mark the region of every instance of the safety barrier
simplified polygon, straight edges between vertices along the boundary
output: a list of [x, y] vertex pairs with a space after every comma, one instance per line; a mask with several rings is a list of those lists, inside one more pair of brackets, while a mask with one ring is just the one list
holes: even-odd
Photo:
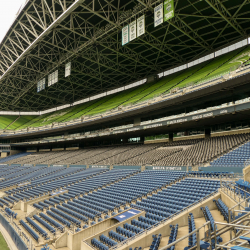
[[[214, 195], [219, 192], [217, 191], [214, 192], [206, 196], [194, 203], [190, 205], [175, 213], [156, 224], [148, 228], [132, 237], [119, 243], [115, 246], [111, 247], [110, 250], [114, 250], [125, 245], [126, 245], [130, 244], [128, 243], [134, 240], [140, 236], [145, 235], [150, 231], [160, 225], [162, 225], [167, 221], [174, 218], [183, 212], [187, 211], [192, 207], [198, 204], [200, 204], [204, 201], [210, 197], [214, 196]], [[83, 241], [83, 242], [92, 248], [94, 248], [84, 240]], [[203, 226], [209, 224], [207, 223], [205, 223]], [[141, 209], [140, 207], [139, 209], [143, 211], [142, 207]], [[136, 206], [133, 207], [136, 208]], [[192, 234], [191, 232], [190, 236]], [[169, 245], [172, 246], [172, 244]], [[210, 224], [210, 222], [208, 223]]]
[[4, 215], [0, 214], [0, 222], [1, 224], [6, 230], [10, 236], [17, 248], [17, 249], [22, 250], [27, 250], [28, 248], [18, 234], [10, 224], [3, 216]]

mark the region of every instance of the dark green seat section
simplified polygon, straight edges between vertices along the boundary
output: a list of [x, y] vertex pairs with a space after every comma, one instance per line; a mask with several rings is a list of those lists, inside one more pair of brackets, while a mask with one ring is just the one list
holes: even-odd
[[62, 122], [74, 119], [80, 117], [81, 117], [82, 113], [83, 110], [90, 106], [94, 104], [97, 100], [93, 100], [93, 101], [88, 102], [72, 107], [67, 114], [64, 115], [60, 117], [57, 117], [57, 122]]
[[26, 115], [18, 117], [18, 119], [12, 124], [8, 127], [8, 129], [13, 130], [19, 129], [22, 126], [28, 123], [29, 122], [30, 122], [35, 118], [38, 116], [30, 116], [32, 115], [28, 116], [29, 115], [25, 116]]
[[[22, 125], [21, 125], [17, 128], [18, 130], [27, 128], [28, 127], [34, 127], [34, 124], [39, 122], [40, 123], [42, 124], [42, 120], [43, 122], [44, 120], [44, 119], [50, 115], [52, 114], [43, 114], [45, 115], [38, 116], [34, 116], [34, 118], [33, 119], [28, 121]], [[27, 117], [26, 115], [25, 117]], [[40, 125], [42, 126], [44, 125]]]
[[48, 114], [37, 116], [8, 116], [6, 115], [0, 116], [0, 129], [23, 129], [29, 127], [39, 127], [51, 124], [54, 122], [67, 122], [81, 117], [87, 115], [91, 116], [104, 113], [107, 111], [114, 109], [120, 106], [124, 106], [138, 103], [146, 101], [160, 95], [169, 93], [172, 89], [177, 87], [182, 88], [190, 85], [191, 83], [193, 85], [208, 81], [222, 76], [223, 75], [227, 74], [236, 69], [241, 65], [249, 61], [250, 50], [250, 46], [248, 46], [228, 53], [189, 68], [162, 78], [157, 81], [145, 84], [107, 96], [91, 101]]
[[8, 115], [1, 115], [0, 118], [0, 129], [7, 129], [5, 128], [9, 129], [7, 127], [12, 123], [18, 118], [18, 116]]
[[[233, 57], [229, 58], [228, 58], [227, 62], [213, 71], [208, 77], [205, 77], [204, 81], [207, 78], [211, 78], [211, 79], [230, 73], [230, 71], [234, 70], [244, 63], [249, 60], [250, 47], [246, 47], [246, 48], [242, 50], [242, 48], [225, 55], [225, 58], [228, 54], [228, 57], [231, 56]], [[240, 54], [235, 52], [239, 52], [240, 50]]]
[[67, 121], [78, 118], [84, 115], [90, 115], [95, 114], [94, 111], [94, 110], [106, 105], [106, 103], [111, 97], [112, 96], [108, 96], [104, 97], [100, 99], [95, 100], [92, 104], [93, 105], [86, 106], [86, 108], [84, 108], [79, 112], [77, 113], [65, 120], [63, 121]]
[[195, 66], [191, 68], [185, 70], [172, 75], [167, 76], [161, 79], [156, 86], [157, 86], [157, 88], [149, 93], [145, 93], [144, 91], [144, 96], [141, 96], [140, 100], [135, 100], [135, 102], [142, 102], [148, 100], [165, 93], [169, 93], [171, 89], [172, 89], [178, 86], [179, 82], [180, 83], [194, 74], [207, 63], [207, 62]]

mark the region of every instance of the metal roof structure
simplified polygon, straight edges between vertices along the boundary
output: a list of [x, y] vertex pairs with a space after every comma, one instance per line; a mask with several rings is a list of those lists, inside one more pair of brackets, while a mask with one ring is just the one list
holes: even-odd
[[[180, 65], [248, 36], [250, 32], [250, 0], [174, 0], [175, 6], [175, 17], [155, 28], [154, 21], [153, 8], [164, 0], [29, 0], [20, 12], [15, 21], [0, 45], [0, 110], [38, 111], [73, 102], [83, 98], [125, 85], [175, 66]], [[121, 43], [121, 28], [145, 13], [146, 27], [146, 33], [124, 46]], [[37, 82], [56, 70], [59, 72], [59, 82], [37, 93]], [[65, 78], [65, 65], [68, 61], [72, 63], [72, 75]]]

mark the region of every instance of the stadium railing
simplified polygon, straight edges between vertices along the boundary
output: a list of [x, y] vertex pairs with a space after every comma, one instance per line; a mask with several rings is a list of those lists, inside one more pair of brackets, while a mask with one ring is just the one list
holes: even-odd
[[17, 249], [22, 250], [27, 250], [28, 248], [22, 239], [19, 235], [18, 233], [13, 227], [10, 223], [11, 222], [8, 222], [4, 216], [0, 213], [0, 224], [3, 226], [10, 236], [17, 248]]
[[[45, 143], [52, 142], [67, 140], [70, 138], [75, 139], [81, 139], [87, 137], [87, 138], [99, 136], [104, 136], [113, 132], [114, 133], [113, 131], [117, 131], [125, 129], [128, 129], [134, 125], [130, 124], [129, 125], [110, 128], [105, 130], [105, 131], [102, 130], [98, 130], [89, 132], [73, 134], [69, 135], [66, 137], [63, 136], [60, 138], [49, 137], [42, 140], [36, 141], [31, 141], [34, 143]], [[141, 122], [140, 126], [153, 124], [156, 123], [164, 121], [168, 121], [174, 119], [181, 118], [185, 118], [186, 116], [193, 115], [197, 115], [220, 109], [232, 107], [239, 105], [243, 103], [250, 103], [250, 98], [246, 98], [235, 102], [235, 104], [231, 102], [231, 103], [227, 104], [227, 103], [217, 106], [213, 107], [210, 107], [204, 110], [199, 110], [183, 114], [166, 117], [161, 118], [154, 120], [147, 121]]]
[[[5, 130], [2, 131], [1, 135], [6, 134], [7, 136], [10, 132], [10, 135], [16, 134], [20, 134], [21, 132], [30, 133], [32, 129], [32, 131], [43, 131], [58, 128], [82, 123], [92, 121], [106, 117], [112, 116], [117, 114], [120, 113], [128, 112], [136, 109], [141, 108], [144, 106], [148, 106], [148, 101], [129, 106], [128, 108], [124, 107], [120, 111], [114, 110], [113, 113], [111, 109], [110, 111], [100, 114], [94, 115], [85, 120], [84, 117], [76, 119], [75, 120], [62, 123], [56, 123], [54, 128], [54, 124], [48, 125], [42, 127], [22, 129], [22, 130], [7, 131]], [[250, 72], [250, 68], [246, 67], [245, 69], [240, 69], [236, 70], [234, 75], [231, 77], [226, 78], [223, 76], [219, 77], [214, 80], [209, 80], [203, 83], [201, 83], [191, 87], [186, 87], [178, 90], [176, 93], [172, 94], [169, 93], [165, 95], [159, 96], [161, 97], [160, 100], [156, 100], [160, 98], [156, 97], [154, 101], [154, 99], [150, 100], [151, 104], [156, 104], [169, 99], [176, 98], [183, 95], [183, 94], [187, 94], [193, 92], [193, 91], [197, 91], [203, 88], [212, 86], [220, 83], [224, 81], [233, 79], [240, 76], [244, 75]]]
[[[182, 210], [174, 214], [162, 221], [156, 224], [142, 232], [135, 235], [135, 236], [128, 239], [119, 243], [115, 246], [109, 249], [111, 250], [115, 250], [124, 245], [128, 245], [129, 243], [130, 242], [143, 235], [148, 234], [149, 231], [158, 226], [165, 223], [167, 220], [171, 219], [173, 220], [177, 215], [181, 213], [198, 204], [217, 193], [217, 191], [215, 191], [207, 196], [185, 208]], [[200, 227], [195, 230], [192, 232], [186, 235], [174, 242], [165, 246], [159, 249], [161, 250], [165, 250], [173, 246], [192, 235], [196, 233], [197, 233], [197, 245], [189, 249], [199, 249], [200, 240], [199, 235], [199, 231], [206, 227], [207, 226], [211, 229], [211, 225], [210, 221], [208, 221]], [[221, 183], [221, 190], [225, 191], [225, 189], [227, 193], [231, 191], [234, 186], [233, 183], [228, 183], [224, 182], [226, 183]], [[235, 208], [239, 207], [240, 205], [242, 208], [246, 208], [245, 207], [246, 200], [241, 200], [240, 202], [231, 208], [229, 208], [229, 212], [230, 214], [232, 210], [235, 215]], [[242, 219], [248, 216], [247, 214], [241, 217]], [[89, 247], [89, 245], [85, 240], [84, 243], [86, 243]], [[211, 237], [210, 239], [210, 246], [211, 244]], [[236, 191], [234, 195], [237, 195]], [[140, 210], [142, 210], [141, 207]], [[205, 239], [200, 239], [203, 240]]]
[[[158, 223], [157, 223], [145, 230], [126, 240], [119, 243], [115, 246], [110, 248], [110, 250], [114, 250], [119, 248], [120, 247], [124, 245], [128, 245], [129, 243], [130, 242], [143, 235], [149, 234], [147, 233], [160, 225], [164, 224], [167, 221], [171, 219], [173, 220], [173, 219], [181, 213], [187, 211], [192, 207], [196, 205], [201, 203], [210, 197], [214, 196], [218, 191], [216, 191], [206, 196], [194, 203], [187, 207], [186, 207], [172, 215], [163, 220]], [[82, 241], [88, 245], [89, 245], [86, 241]], [[138, 208], [139, 210], [143, 210], [142, 208]], [[136, 208], [136, 204], [135, 206], [132, 208]]]
[[[200, 227], [196, 229], [190, 233], [173, 242], [172, 243], [165, 246], [161, 248], [160, 249], [160, 250], [164, 250], [171, 249], [171, 247], [176, 245], [178, 243], [191, 236], [195, 234], [197, 235], [197, 245], [194, 247], [198, 247], [195, 249], [201, 249], [200, 247], [200, 239], [199, 234], [200, 236], [200, 231], [206, 229], [206, 227], [211, 228], [211, 224], [209, 220], [208, 222], [205, 223]], [[210, 244], [211, 246], [211, 241]], [[206, 249], [204, 248], [203, 248], [202, 249]], [[191, 247], [190, 249], [192, 249]]]

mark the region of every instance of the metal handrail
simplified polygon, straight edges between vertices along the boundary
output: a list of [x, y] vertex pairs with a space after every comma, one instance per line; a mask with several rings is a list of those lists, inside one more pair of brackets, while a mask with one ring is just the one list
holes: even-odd
[[97, 249], [95, 248], [90, 244], [86, 241], [82, 241], [87, 245], [92, 249], [95, 250]]
[[132, 237], [127, 239], [127, 240], [121, 242], [111, 248], [110, 249], [110, 250], [114, 250], [124, 245], [129, 243], [130, 241], [134, 240], [140, 236], [141, 236], [148, 233], [148, 232], [157, 227], [160, 225], [166, 224], [165, 223], [165, 222], [171, 219], [173, 220], [176, 216], [185, 211], [188, 211], [188, 209], [202, 202], [212, 196], [219, 192], [217, 191], [214, 192], [206, 196], [194, 203], [193, 203], [187, 207], [179, 211], [163, 220], [146, 229], [146, 230], [139, 233]]
[[211, 222], [209, 221], [207, 222], [200, 227], [196, 229], [190, 233], [189, 233], [181, 238], [173, 242], [172, 243], [165, 246], [159, 249], [160, 250], [165, 250], [175, 245], [181, 241], [194, 234], [197, 233], [197, 249], [199, 249], [199, 242], [200, 244], [199, 237], [199, 231], [204, 227], [208, 225], [210, 229], [211, 225]]
[[[202, 86], [207, 84], [210, 83], [209, 85], [212, 86], [218, 84], [216, 81], [217, 81], [221, 78], [215, 78], [213, 79], [205, 81], [207, 82], [197, 84], [194, 86], [192, 86], [196, 88], [198, 87], [202, 87]], [[56, 127], [63, 127], [69, 125], [65, 122], [63, 123], [58, 123], [58, 126]], [[146, 103], [149, 101], [145, 101], [143, 102], [139, 103], [135, 105], [132, 105], [135, 107], [144, 103], [144, 102]], [[41, 126], [43, 127], [38, 127], [38, 130], [45, 128], [46, 130], [47, 126]], [[23, 130], [17, 130], [15, 131], [14, 132], [14, 133], [18, 133]], [[99, 113], [101, 114], [97, 114], [96, 116], [100, 116], [106, 113]], [[69, 123], [75, 124], [74, 119], [73, 121], [69, 121]], [[83, 122], [78, 119], [77, 124], [80, 123], [81, 123]], [[239, 72], [236, 74], [243, 75], [243, 72], [242, 74], [238, 74], [241, 73]], [[49, 128], [52, 128], [52, 124], [51, 127], [49, 124]], [[188, 87], [184, 88], [187, 89], [188, 89]], [[245, 70], [247, 70], [246, 68]]]
[[[231, 230], [231, 226], [226, 226], [222, 228], [217, 230], [215, 235], [215, 232], [211, 232], [210, 237], [210, 241], [214, 238], [223, 234], [230, 230]], [[249, 213], [247, 213], [247, 214], [236, 220], [234, 220], [234, 224], [239, 222], [242, 223], [247, 222], [245, 221], [250, 221], [250, 219], [249, 219], [245, 217], [249, 216]], [[197, 249], [197, 245], [194, 246], [189, 249], [189, 250], [193, 250]], [[203, 240], [205, 240], [205, 238], [200, 239]], [[245, 218], [247, 219], [244, 219]], [[242, 220], [243, 219], [245, 220]]]
[[[238, 206], [242, 206], [243, 207], [241, 204], [244, 202], [248, 202], [250, 199], [250, 192], [247, 191], [237, 186], [237, 188], [244, 192], [249, 194], [249, 197], [244, 199], [243, 200], [238, 202], [237, 204], [230, 208], [228, 209], [231, 210]], [[231, 184], [223, 184], [222, 187], [226, 188], [230, 188], [230, 191], [237, 195], [239, 194], [235, 191], [235, 185]], [[239, 197], [242, 199], [242, 198], [240, 195]], [[233, 198], [232, 196], [231, 198]]]
[[[214, 222], [215, 225], [225, 225], [225, 227], [230, 227], [229, 230], [231, 230], [231, 228], [238, 228], [242, 230], [247, 230], [249, 231], [245, 234], [249, 234], [250, 227], [249, 226], [234, 224], [228, 223], [218, 222]], [[231, 249], [231, 246], [230, 248], [226, 246], [226, 247], [222, 245], [217, 244], [217, 242], [215, 239], [215, 247], [214, 249], [216, 250], [218, 246], [219, 247], [223, 247]], [[236, 237], [236, 238], [230, 240], [230, 241], [226, 243], [224, 244], [228, 244], [232, 241], [234, 241], [240, 237]], [[216, 239], [217, 234], [216, 233], [216, 231], [214, 236]], [[246, 244], [245, 242], [242, 244], [240, 245]]]
[[[221, 178], [224, 179], [221, 181], [225, 181], [225, 179], [230, 179], [228, 180], [237, 179], [243, 176], [241, 175], [243, 174], [237, 173], [232, 174], [230, 173], [220, 173], [218, 177], [214, 177], [215, 180], [217, 180]], [[198, 173], [197, 174], [193, 173], [192, 174], [193, 170], [192, 172], [188, 172], [188, 176], [192, 178], [203, 179], [201, 178], [207, 179], [207, 177], [200, 176], [203, 174], [205, 175], [206, 173], [201, 172], [203, 171], [194, 171], [194, 172]], [[206, 170], [202, 170], [204, 171]], [[210, 170], [209, 172], [211, 172]]]
[[[110, 249], [110, 250], [114, 250], [124, 245], [129, 243], [130, 241], [134, 240], [140, 236], [146, 234], [153, 229], [163, 224], [170, 219], [174, 220], [174, 217], [194, 206], [200, 203], [206, 199], [212, 196], [218, 192], [219, 191], [216, 191], [212, 193], [187, 207], [170, 216], [164, 220], [156, 224], [155, 224], [146, 230], [140, 233], [135, 235], [135, 236], [130, 238], [125, 241], [123, 241]], [[193, 234], [200, 230], [202, 228], [209, 224], [210, 224], [210, 222], [206, 222], [204, 225], [183, 237], [172, 243], [160, 249], [160, 250], [164, 250], [174, 245]], [[225, 187], [228, 188], [228, 184], [224, 183], [221, 183], [221, 188]], [[198, 240], [197, 239], [197, 244], [199, 244]], [[233, 208], [237, 206], [238, 204], [233, 207]], [[243, 201], [239, 202], [242, 203], [242, 202]], [[232, 209], [231, 207], [230, 209]], [[238, 220], [240, 220], [239, 218]]]
[[[163, 224], [170, 219], [174, 220], [174, 217], [194, 206], [198, 204], [217, 193], [219, 191], [216, 191], [198, 201], [170, 216], [164, 220], [156, 224], [155, 224], [146, 230], [122, 242], [111, 248], [110, 249], [110, 250], [114, 250], [124, 245], [129, 243], [130, 241], [134, 240], [140, 236], [146, 234], [153, 229]], [[197, 229], [186, 235], [176, 241], [169, 244], [158, 250], [165, 250], [185, 239], [189, 237], [191, 235], [198, 232], [201, 229], [208, 225], [210, 226], [211, 224], [210, 221], [207, 222]], [[226, 183], [221, 183], [221, 189], [224, 188], [228, 188], [231, 186], [235, 187], [234, 185]], [[246, 201], [247, 200], [239, 201], [236, 205], [229, 209], [230, 211], [241, 204], [242, 203]], [[197, 245], [193, 247], [197, 247], [199, 250], [199, 232], [197, 235]], [[93, 249], [95, 249], [93, 247], [89, 245], [86, 241], [83, 241], [87, 244]], [[215, 237], [216, 233], [211, 233], [213, 234], [212, 238]], [[234, 222], [240, 221], [242, 218], [239, 219]], [[226, 225], [232, 225], [234, 224], [229, 224], [223, 223]], [[219, 222], [215, 222], [216, 224], [220, 224]], [[249, 215], [245, 215], [243, 218], [248, 216]], [[245, 191], [240, 188], [238, 187], [240, 190]], [[222, 229], [218, 230], [222, 232]], [[236, 225], [239, 227], [239, 225], [235, 224]], [[248, 227], [246, 226], [246, 228], [250, 228]], [[250, 196], [249, 198], [246, 199], [250, 199]]]

